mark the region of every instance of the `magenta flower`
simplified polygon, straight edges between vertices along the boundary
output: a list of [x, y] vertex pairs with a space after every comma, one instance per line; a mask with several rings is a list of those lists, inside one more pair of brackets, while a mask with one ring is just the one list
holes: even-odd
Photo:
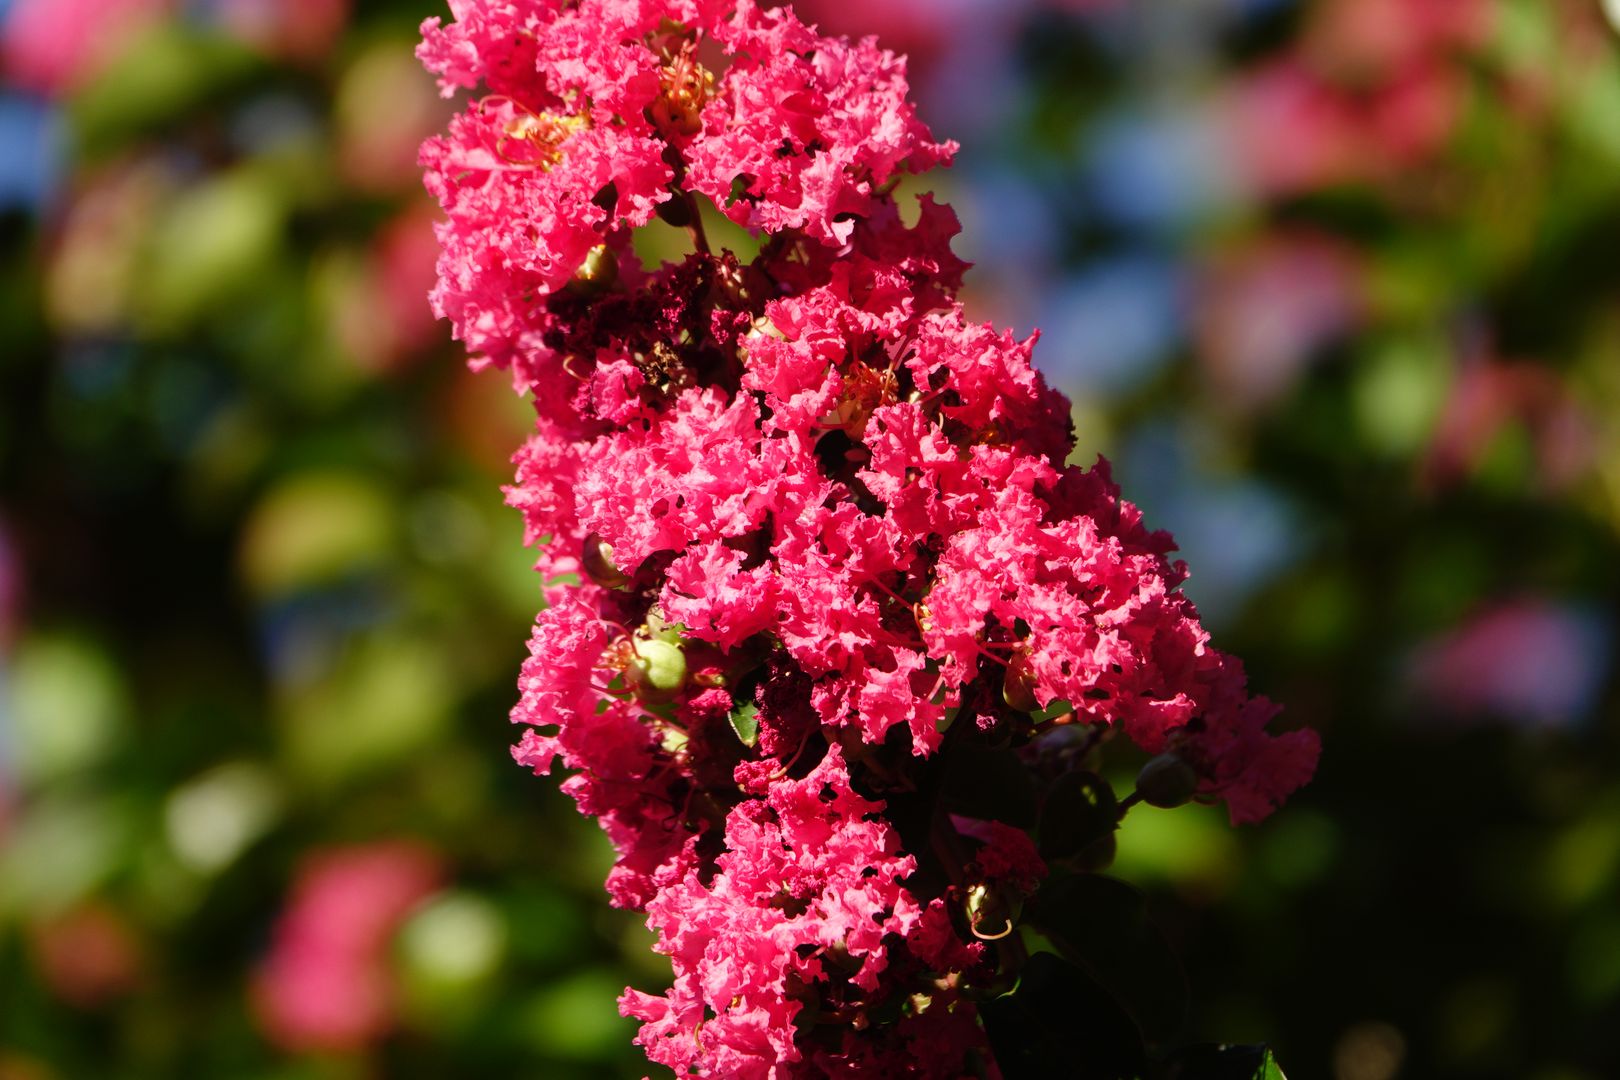
[[[503, 367], [538, 409], [507, 500], [522, 511], [548, 592], [521, 675], [516, 760], [538, 772], [569, 769], [563, 788], [606, 830], [619, 855], [606, 885], [616, 905], [644, 911], [676, 973], [667, 994], [628, 991], [621, 1002], [650, 1057], [683, 1073], [725, 1076], [997, 1074], [975, 1002], [1010, 986], [1021, 961], [1016, 926], [1056, 859], [1070, 872], [1085, 858], [1059, 816], [1058, 780], [1117, 729], [1161, 762], [1148, 802], [1225, 799], [1234, 822], [1259, 820], [1313, 773], [1316, 735], [1266, 730], [1277, 708], [1247, 694], [1241, 664], [1215, 649], [1179, 587], [1187, 572], [1111, 481], [1107, 465], [1072, 467], [1069, 405], [1031, 366], [1034, 343], [970, 321], [955, 298], [965, 265], [950, 252], [956, 217], [926, 196], [909, 226], [893, 197], [895, 179], [949, 161], [953, 146], [934, 141], [908, 105], [904, 61], [872, 44], [822, 36], [784, 9], [764, 11], [748, 0], [457, 0], [450, 27], [429, 19], [419, 53], [447, 91], [484, 89], [421, 158], [444, 213], [435, 304], [480, 365]], [[1039, 791], [1045, 822], [995, 806], [994, 784], [970, 807], [953, 779], [985, 754]], [[684, 260], [644, 270], [630, 239], [655, 217], [693, 234]], [[701, 217], [717, 210], [761, 239], [750, 261], [709, 246]]]

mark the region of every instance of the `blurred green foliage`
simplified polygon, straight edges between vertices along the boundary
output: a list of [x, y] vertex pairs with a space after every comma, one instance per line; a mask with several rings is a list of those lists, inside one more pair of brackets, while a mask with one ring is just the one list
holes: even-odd
[[[555, 789], [504, 763], [504, 716], [538, 594], [516, 517], [499, 503], [507, 456], [523, 438], [526, 409], [498, 385], [470, 379], [425, 304], [434, 255], [429, 210], [413, 166], [416, 144], [448, 115], [411, 55], [421, 4], [365, 4], [321, 58], [300, 62], [254, 50], [215, 28], [163, 21], [64, 103], [73, 149], [68, 174], [37, 215], [14, 210], [3, 218], [4, 346], [0, 351], [0, 523], [22, 596], [0, 678], [0, 1077], [640, 1075], [640, 1056], [612, 1002], [627, 981], [662, 978], [638, 922], [598, 903], [606, 845]], [[249, 990], [307, 854], [401, 835], [427, 844], [445, 863], [445, 888], [415, 906], [381, 959], [393, 987], [394, 1036], [310, 1054], [279, 1051], [261, 1032]]]

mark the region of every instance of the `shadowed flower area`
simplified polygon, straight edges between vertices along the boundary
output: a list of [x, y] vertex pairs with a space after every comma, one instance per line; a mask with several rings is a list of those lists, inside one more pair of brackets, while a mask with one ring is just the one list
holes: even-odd
[[[500, 71], [441, 35], [450, 100], [413, 56], [423, 27], [576, 5], [425, 0], [0, 0], [0, 1077], [644, 1077], [702, 1060], [944, 1075], [995, 1058], [1009, 1075], [1159, 1068], [1172, 1045], [1267, 1044], [1295, 1079], [1600, 1080], [1620, 1073], [1620, 577], [1620, 16], [1608, 0], [803, 1], [687, 51], [680, 28], [594, 25], [520, 42]], [[1217, 692], [1184, 653], [1244, 658], [1246, 692], [1219, 690], [1237, 717], [1254, 691], [1284, 707], [1271, 731], [1321, 733], [1317, 774], [1260, 824], [1275, 792], [1215, 771], [1174, 733]], [[521, 720], [568, 707], [588, 720], [530, 729], [528, 764], [642, 755], [643, 767], [566, 781], [611, 837], [551, 783], [505, 761], [512, 706]], [[541, 66], [594, 84], [588, 100], [533, 96]], [[617, 783], [662, 787], [670, 810], [630, 818]], [[1026, 966], [1021, 991], [994, 981], [1016, 950], [1091, 958]], [[1042, 894], [1102, 915], [1043, 933]], [[434, 224], [450, 221], [462, 256], [442, 282]], [[619, 852], [655, 818], [674, 823], [666, 844]], [[1123, 725], [1096, 751], [1072, 715]], [[693, 21], [729, 19], [737, 4], [691, 1]], [[1016, 731], [1050, 723], [1033, 765]], [[1167, 735], [1179, 759], [1143, 772]], [[1099, 940], [1130, 963], [1097, 967]], [[1137, 1040], [1102, 1037], [1125, 1014]]]

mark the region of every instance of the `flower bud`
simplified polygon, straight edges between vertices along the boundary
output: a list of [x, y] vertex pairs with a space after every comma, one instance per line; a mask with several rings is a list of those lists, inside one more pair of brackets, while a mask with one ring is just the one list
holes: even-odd
[[614, 562], [612, 547], [598, 534], [593, 532], [586, 537], [582, 548], [581, 563], [584, 573], [595, 583], [605, 588], [622, 590], [628, 586], [630, 579]]
[[1036, 696], [1036, 678], [1027, 653], [1021, 652], [1011, 657], [1003, 681], [1002, 695], [1006, 704], [1013, 709], [1022, 712], [1031, 713], [1040, 710], [1040, 704]]
[[1150, 760], [1141, 770], [1136, 781], [1136, 790], [1144, 802], [1160, 808], [1172, 808], [1182, 805], [1191, 799], [1196, 790], [1199, 780], [1198, 774], [1189, 763], [1173, 752], [1166, 752]]
[[687, 672], [686, 658], [680, 646], [660, 638], [637, 639], [633, 645], [633, 655], [626, 671], [627, 680], [637, 695], [645, 699], [661, 700], [671, 697], [685, 685]]

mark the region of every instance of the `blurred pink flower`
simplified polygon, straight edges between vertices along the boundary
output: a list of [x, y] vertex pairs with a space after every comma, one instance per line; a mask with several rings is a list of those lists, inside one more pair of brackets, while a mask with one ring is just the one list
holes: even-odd
[[1430, 159], [1448, 140], [1461, 116], [1467, 83], [1467, 73], [1447, 61], [1427, 60], [1408, 67], [1375, 87], [1350, 89], [1335, 84], [1296, 58], [1291, 57], [1276, 61], [1239, 81], [1225, 104], [1227, 135], [1236, 172], [1261, 196], [1287, 195], [1325, 186], [1386, 180]]
[[856, 5], [839, 0], [797, 0], [791, 6], [806, 21], [817, 25], [824, 33], [844, 35], [854, 38], [876, 35], [885, 47], [904, 54], [920, 70], [927, 67], [971, 28], [984, 22], [1015, 23], [1033, 4], [1028, 0], [872, 0]]
[[374, 239], [372, 259], [378, 289], [393, 337], [403, 352], [416, 351], [439, 340], [436, 318], [427, 297], [436, 281], [436, 263], [438, 247], [433, 228], [434, 213], [429, 205], [422, 203], [398, 215], [380, 230]]
[[1287, 57], [1236, 81], [1226, 104], [1230, 156], [1238, 172], [1262, 195], [1285, 193], [1342, 181], [1358, 168], [1358, 146], [1353, 121], [1343, 100], [1301, 63]]
[[390, 939], [411, 909], [436, 889], [443, 875], [440, 860], [432, 850], [411, 841], [385, 841], [326, 850], [307, 856], [299, 868], [289, 903], [275, 926], [271, 949], [252, 982], [252, 1004], [262, 1032], [274, 1043], [293, 1052], [356, 1050], [384, 1035], [395, 1021], [394, 990], [386, 956]]
[[261, 53], [283, 60], [311, 63], [325, 59], [336, 43], [349, 19], [351, 0], [215, 0], [217, 16], [226, 31]]
[[1588, 614], [1538, 598], [1509, 601], [1484, 611], [1416, 648], [1411, 657], [1407, 682], [1417, 701], [1438, 713], [1455, 719], [1493, 717], [1550, 727], [1577, 721], [1588, 711], [1608, 669], [1610, 627]]
[[421, 191], [416, 165], [419, 147], [429, 134], [444, 126], [453, 110], [449, 104], [440, 99], [430, 78], [426, 77], [413, 58], [390, 47], [380, 47], [362, 54], [343, 74], [334, 102], [334, 122], [339, 167], [346, 182], [368, 192]]
[[1302, 44], [1314, 67], [1345, 81], [1379, 81], [1447, 50], [1477, 48], [1485, 43], [1494, 27], [1494, 6], [1487, 0], [1331, 0], [1312, 7]]
[[0, 25], [0, 68], [6, 81], [21, 88], [52, 96], [72, 91], [97, 75], [138, 30], [167, 14], [172, 0], [14, 0]]
[[1450, 61], [1427, 59], [1408, 67], [1365, 103], [1360, 117], [1365, 125], [1365, 152], [1371, 155], [1370, 162], [1398, 169], [1423, 161], [1441, 149], [1461, 118], [1466, 94], [1466, 75]]
[[1317, 349], [1352, 328], [1361, 316], [1364, 305], [1361, 256], [1349, 245], [1327, 234], [1305, 233], [1271, 234], [1248, 246], [1215, 254], [1201, 270], [1194, 319], [1199, 357], [1218, 396], [1235, 409], [1262, 407], [1287, 392]]
[[1591, 421], [1556, 370], [1532, 362], [1471, 358], [1464, 361], [1440, 417], [1423, 464], [1424, 483], [1431, 488], [1444, 488], [1462, 481], [1482, 464], [1498, 437], [1512, 424], [1519, 423], [1528, 434], [1537, 467], [1537, 486], [1553, 490], [1566, 488], [1580, 477], [1593, 462], [1597, 451]]

